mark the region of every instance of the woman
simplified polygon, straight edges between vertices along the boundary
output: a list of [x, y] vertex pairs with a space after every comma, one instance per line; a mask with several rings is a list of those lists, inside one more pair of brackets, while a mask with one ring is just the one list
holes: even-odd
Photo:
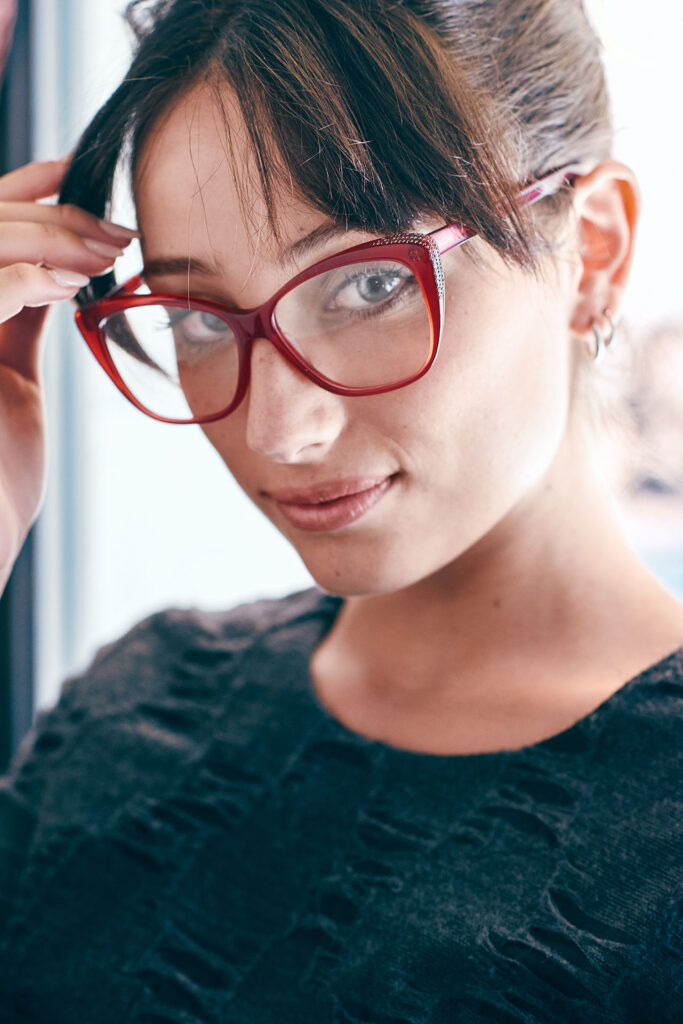
[[[197, 422], [252, 501], [294, 545], [319, 586], [305, 592], [215, 613], [169, 610], [153, 616], [101, 651], [26, 740], [2, 789], [4, 932], [0, 973], [11, 1020], [266, 1022], [672, 1021], [681, 1019], [677, 735], [683, 690], [683, 607], [643, 566], [621, 533], [592, 451], [590, 400], [596, 361], [607, 357], [631, 265], [641, 197], [633, 171], [610, 157], [611, 133], [599, 47], [579, 3], [307, 0], [162, 1], [131, 6], [138, 50], [125, 81], [89, 126], [67, 165], [32, 165], [0, 180], [3, 221], [3, 561], [6, 576], [39, 503], [43, 479], [38, 331], [48, 302], [76, 296], [80, 331], [113, 381], [143, 412], [170, 422]], [[106, 221], [116, 168], [129, 169], [145, 263], [140, 277], [116, 282], [111, 268], [133, 234]], [[61, 186], [61, 206], [34, 204]]]

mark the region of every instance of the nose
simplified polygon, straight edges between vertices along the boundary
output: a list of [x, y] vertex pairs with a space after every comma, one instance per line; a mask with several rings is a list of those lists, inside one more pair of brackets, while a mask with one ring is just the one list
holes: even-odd
[[340, 434], [345, 421], [345, 411], [342, 397], [326, 391], [308, 379], [286, 360], [268, 340], [259, 338], [252, 343], [250, 369], [250, 382], [246, 397], [246, 444], [255, 452], [275, 462], [295, 464], [322, 457]]

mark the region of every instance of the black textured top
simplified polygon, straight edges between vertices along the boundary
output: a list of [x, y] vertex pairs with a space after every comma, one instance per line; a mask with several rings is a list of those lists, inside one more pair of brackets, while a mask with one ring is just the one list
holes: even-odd
[[451, 756], [408, 751], [359, 735], [338, 722], [318, 701], [309, 674], [310, 655], [334, 621], [342, 600], [313, 588], [283, 599], [260, 601], [226, 612], [167, 610], [151, 616], [99, 652], [86, 673], [65, 682], [57, 707], [41, 715], [0, 787], [0, 1018], [3, 1023], [88, 1024], [538, 1024], [680, 1024], [683, 1020], [682, 773], [683, 647], [625, 684], [593, 712], [556, 736], [518, 750]]

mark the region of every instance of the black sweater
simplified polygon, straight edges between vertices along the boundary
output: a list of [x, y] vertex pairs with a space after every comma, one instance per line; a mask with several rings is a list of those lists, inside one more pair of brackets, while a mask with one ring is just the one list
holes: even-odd
[[593, 712], [556, 736], [518, 750], [451, 756], [412, 752], [361, 736], [339, 723], [315, 698], [308, 667], [311, 653], [333, 623], [342, 601], [315, 588], [282, 599], [256, 602], [225, 613], [170, 610], [153, 615], [99, 653], [86, 673], [65, 682], [57, 707], [41, 715], [0, 787], [0, 1019], [5, 1024], [165, 1024], [574, 1024], [681, 1024], [683, 1020], [682, 773], [683, 647], [628, 682]]

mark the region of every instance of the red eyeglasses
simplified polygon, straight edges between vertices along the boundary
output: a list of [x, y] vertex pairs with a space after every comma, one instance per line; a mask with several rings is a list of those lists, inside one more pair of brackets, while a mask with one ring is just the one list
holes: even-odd
[[[171, 423], [208, 423], [230, 415], [242, 401], [249, 385], [251, 347], [255, 339], [267, 339], [292, 366], [319, 387], [342, 396], [368, 396], [401, 388], [417, 380], [429, 370], [437, 355], [442, 332], [445, 286], [441, 256], [475, 235], [454, 223], [425, 234], [407, 232], [356, 245], [320, 261], [296, 275], [260, 306], [246, 311], [214, 301], [183, 295], [144, 292], [144, 276], [137, 275], [108, 295], [83, 307], [75, 315], [76, 324], [93, 354], [120, 392], [139, 410], [156, 419]], [[566, 166], [525, 187], [518, 195], [519, 205], [531, 204], [571, 183], [582, 173], [578, 167]]]

